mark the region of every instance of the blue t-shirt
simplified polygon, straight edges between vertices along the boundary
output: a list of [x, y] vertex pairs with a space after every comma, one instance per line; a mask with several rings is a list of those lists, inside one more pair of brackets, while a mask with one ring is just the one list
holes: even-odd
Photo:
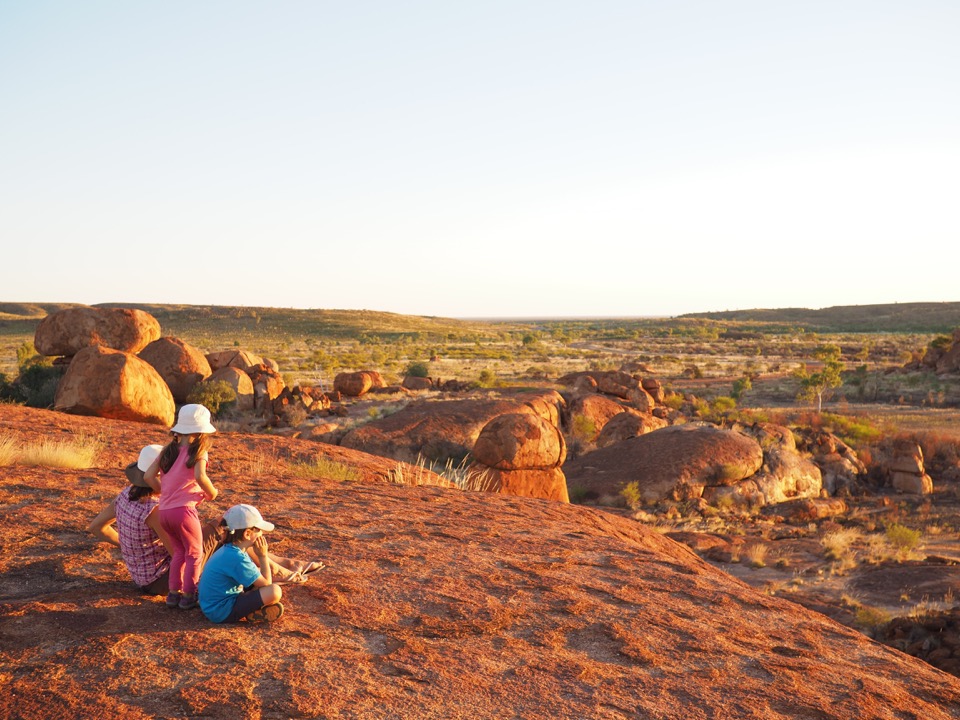
[[216, 551], [204, 565], [198, 588], [200, 607], [208, 619], [217, 623], [224, 622], [229, 616], [239, 595], [243, 592], [244, 588], [253, 584], [261, 575], [258, 568], [245, 551], [232, 544], [227, 544]]

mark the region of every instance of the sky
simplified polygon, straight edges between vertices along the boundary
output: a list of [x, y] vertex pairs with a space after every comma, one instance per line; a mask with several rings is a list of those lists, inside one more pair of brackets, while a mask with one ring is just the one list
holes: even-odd
[[960, 245], [960, 4], [954, 0], [676, 0], [292, 1], [171, 2], [0, 0], [0, 302], [115, 302], [360, 309], [449, 317], [659, 316], [736, 309], [960, 301], [955, 281]]

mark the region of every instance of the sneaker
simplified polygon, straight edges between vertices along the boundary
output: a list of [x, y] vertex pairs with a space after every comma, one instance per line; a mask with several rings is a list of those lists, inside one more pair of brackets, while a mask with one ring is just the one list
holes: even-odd
[[168, 608], [177, 608], [181, 600], [181, 594], [178, 592], [170, 591], [166, 598], [165, 603]]
[[197, 593], [187, 594], [185, 593], [180, 597], [178, 605], [179, 609], [188, 610], [198, 606], [198, 598]]
[[250, 622], [274, 622], [282, 616], [284, 609], [282, 603], [278, 602], [277, 603], [261, 607], [257, 610], [247, 615], [244, 619]]

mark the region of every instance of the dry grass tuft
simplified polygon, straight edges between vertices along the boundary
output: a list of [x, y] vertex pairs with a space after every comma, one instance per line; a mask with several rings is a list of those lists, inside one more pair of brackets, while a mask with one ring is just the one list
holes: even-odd
[[742, 553], [742, 561], [752, 568], [757, 569], [765, 567], [765, 559], [770, 547], [764, 543], [751, 543], [745, 546]]
[[0, 438], [0, 467], [7, 466], [14, 464], [15, 459], [17, 455], [17, 444], [11, 437]]
[[297, 477], [307, 479], [322, 479], [347, 482], [360, 480], [360, 475], [357, 469], [346, 464], [321, 457], [318, 457], [309, 462], [295, 462], [290, 465], [291, 473]]
[[849, 560], [856, 554], [852, 546], [862, 539], [862, 532], [856, 528], [846, 528], [826, 533], [820, 540], [821, 545], [824, 550], [824, 554], [827, 559], [837, 561]]
[[65, 468], [70, 469], [85, 469], [93, 467], [103, 447], [103, 443], [100, 440], [80, 436], [70, 441], [59, 441], [43, 440], [37, 443], [28, 444], [17, 447], [12, 441], [5, 442], [0, 453], [8, 458], [8, 464]]

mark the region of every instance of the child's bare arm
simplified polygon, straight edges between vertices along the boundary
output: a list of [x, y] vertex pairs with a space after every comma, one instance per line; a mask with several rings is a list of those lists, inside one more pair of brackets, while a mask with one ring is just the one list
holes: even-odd
[[160, 460], [160, 456], [159, 455], [151, 464], [149, 468], [144, 473], [144, 479], [147, 483], [156, 493], [161, 491], [159, 476]]
[[116, 516], [114, 502], [110, 502], [90, 523], [87, 530], [95, 535], [99, 536], [102, 540], [119, 547], [118, 533], [114, 527]]
[[214, 501], [219, 493], [205, 472], [206, 462], [206, 458], [199, 458], [194, 467], [195, 479], [203, 492], [205, 497], [209, 501]]

